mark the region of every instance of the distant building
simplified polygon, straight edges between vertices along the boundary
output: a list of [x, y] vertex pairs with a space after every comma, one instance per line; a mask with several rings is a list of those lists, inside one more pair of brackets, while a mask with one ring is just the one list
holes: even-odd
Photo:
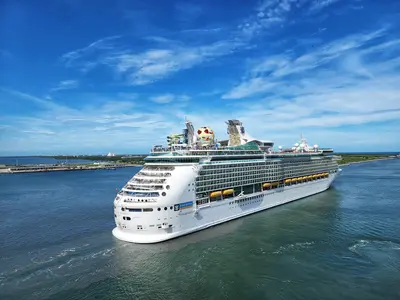
[[111, 153], [111, 152], [107, 154], [107, 157], [114, 157], [115, 155], [115, 153]]

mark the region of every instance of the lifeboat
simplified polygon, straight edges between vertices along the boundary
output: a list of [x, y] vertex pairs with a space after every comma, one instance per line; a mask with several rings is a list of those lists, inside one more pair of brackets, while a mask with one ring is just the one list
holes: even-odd
[[292, 181], [292, 179], [287, 179], [283, 182], [287, 183], [291, 183]]
[[213, 191], [215, 192], [211, 192], [210, 195], [211, 198], [221, 196], [222, 194], [222, 192], [220, 191]]
[[274, 182], [273, 181], [272, 186], [278, 186], [279, 184], [279, 182]]
[[313, 179], [317, 178], [318, 176], [319, 175], [316, 174], [312, 175]]
[[222, 194], [224, 195], [224, 196], [233, 194], [234, 190], [235, 189], [226, 189], [228, 190], [224, 190]]
[[328, 178], [329, 174], [328, 171], [327, 173], [326, 171], [325, 176], [327, 176]]
[[271, 186], [271, 183], [264, 183], [263, 186], [263, 188], [267, 188]]

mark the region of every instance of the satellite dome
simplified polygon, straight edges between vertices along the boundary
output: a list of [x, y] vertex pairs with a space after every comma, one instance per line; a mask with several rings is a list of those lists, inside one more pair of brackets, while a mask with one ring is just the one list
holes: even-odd
[[297, 147], [299, 146], [299, 143], [295, 143], [294, 146]]
[[316, 144], [315, 143], [314, 148], [318, 148], [318, 145]]
[[282, 149], [282, 146], [279, 146], [278, 149]]

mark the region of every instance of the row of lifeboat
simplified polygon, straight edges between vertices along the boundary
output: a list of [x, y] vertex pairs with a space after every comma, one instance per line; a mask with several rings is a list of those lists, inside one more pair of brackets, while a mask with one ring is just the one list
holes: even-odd
[[221, 195], [225, 196], [232, 195], [234, 193], [234, 189], [225, 189], [227, 190], [219, 191], [215, 191], [210, 193], [210, 197], [212, 198], [216, 197], [220, 197]]
[[[306, 176], [294, 178], [286, 179], [284, 181], [285, 184], [297, 183], [299, 182], [310, 181], [328, 177], [329, 173], [325, 172], [327, 173], [322, 173]], [[213, 198], [223, 196], [228, 196], [233, 194], [234, 193], [234, 189], [225, 189], [227, 190], [214, 191], [209, 194], [210, 198]], [[266, 182], [268, 183], [263, 183], [262, 187], [265, 189], [275, 188], [279, 186], [279, 182]]]
[[316, 179], [327, 178], [329, 175], [329, 173], [328, 172], [322, 173], [306, 176], [294, 178], [286, 179], [284, 181], [285, 184], [301, 182], [307, 181], [318, 180]]

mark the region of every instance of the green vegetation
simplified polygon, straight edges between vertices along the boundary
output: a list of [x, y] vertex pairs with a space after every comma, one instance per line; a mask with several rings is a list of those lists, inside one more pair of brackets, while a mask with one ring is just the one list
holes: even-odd
[[343, 158], [337, 162], [341, 165], [343, 165], [353, 163], [363, 162], [368, 161], [380, 159], [386, 159], [392, 157], [392, 155], [384, 154], [340, 154], [336, 153]]

